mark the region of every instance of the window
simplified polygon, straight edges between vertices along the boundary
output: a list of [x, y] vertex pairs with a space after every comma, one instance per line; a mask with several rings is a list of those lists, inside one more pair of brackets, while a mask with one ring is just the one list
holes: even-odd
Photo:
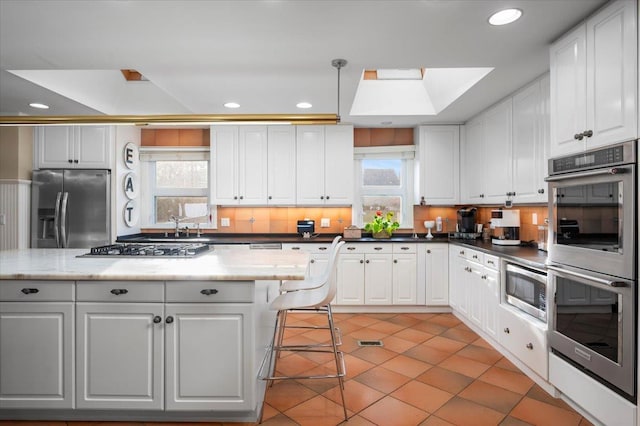
[[[356, 196], [353, 207], [354, 223], [361, 226], [370, 221], [377, 211], [388, 212], [393, 212], [397, 221], [405, 228], [413, 228], [413, 210], [412, 206], [413, 182], [413, 151], [404, 151], [383, 147], [381, 148], [356, 149]], [[409, 147], [402, 147], [403, 150]]]
[[209, 187], [209, 162], [203, 152], [186, 155], [187, 159], [177, 151], [171, 152], [141, 154], [143, 191], [144, 203], [142, 202], [143, 226], [164, 227], [174, 226], [171, 216], [182, 218], [181, 223], [187, 226], [194, 226], [198, 223], [205, 227], [215, 226], [215, 210], [211, 209], [208, 201]]

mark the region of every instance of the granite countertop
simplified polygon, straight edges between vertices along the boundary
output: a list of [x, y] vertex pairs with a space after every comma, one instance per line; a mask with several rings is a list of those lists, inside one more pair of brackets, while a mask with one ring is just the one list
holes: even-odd
[[304, 252], [272, 250], [214, 250], [194, 258], [119, 258], [115, 257], [97, 258], [88, 258], [76, 257], [87, 253], [89, 249], [23, 249], [17, 250], [3, 251], [0, 257], [0, 279], [69, 280], [250, 280], [279, 280], [304, 279], [310, 256]]
[[[172, 237], [169, 231], [169, 236], [164, 238], [164, 234], [151, 234], [147, 233], [124, 236], [119, 236], [116, 241], [120, 243], [125, 243], [196, 242], [208, 244], [249, 244], [272, 243], [294, 244], [317, 243], [331, 243], [337, 234], [316, 234], [316, 236], [309, 238], [304, 238], [297, 234], [205, 234], [200, 237], [193, 236], [176, 239]], [[448, 242], [447, 234], [434, 234], [434, 239], [426, 239], [424, 233], [418, 234], [418, 238], [413, 238], [413, 233], [397, 233], [388, 239], [371, 238], [370, 234], [363, 233], [363, 238], [343, 238], [347, 242], [374, 242], [378, 243], [409, 242], [423, 243], [436, 242]]]
[[545, 265], [547, 258], [547, 253], [543, 251], [539, 250], [535, 247], [515, 246], [501, 246], [492, 244], [490, 241], [477, 240], [451, 239], [449, 243], [461, 246], [471, 247], [487, 253], [495, 255], [536, 268], [545, 269]]

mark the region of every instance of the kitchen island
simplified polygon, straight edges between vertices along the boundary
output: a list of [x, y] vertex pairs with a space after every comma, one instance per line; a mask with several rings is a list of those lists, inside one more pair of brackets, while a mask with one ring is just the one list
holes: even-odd
[[87, 253], [82, 249], [28, 249], [2, 252], [0, 256], [0, 419], [25, 420], [246, 421], [256, 421], [262, 408], [265, 385], [257, 376], [275, 324], [275, 313], [268, 310], [268, 304], [278, 293], [279, 280], [304, 279], [310, 257], [304, 252], [273, 250], [213, 250], [193, 258], [100, 258], [76, 257]]

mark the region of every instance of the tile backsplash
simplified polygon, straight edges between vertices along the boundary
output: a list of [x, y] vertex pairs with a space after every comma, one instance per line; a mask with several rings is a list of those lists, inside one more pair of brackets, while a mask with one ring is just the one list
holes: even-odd
[[[457, 210], [461, 207], [414, 206], [414, 227], [417, 234], [428, 232], [424, 226], [423, 222], [427, 220], [434, 220], [439, 216], [443, 219], [443, 232], [451, 232], [455, 231], [457, 216]], [[545, 220], [548, 216], [548, 208], [546, 204], [537, 204], [533, 205], [522, 205], [513, 207], [514, 210], [520, 210], [520, 237], [521, 241], [526, 241], [537, 240], [538, 234], [538, 226], [543, 225]], [[483, 206], [479, 206], [477, 216], [477, 223], [482, 223], [485, 227], [489, 227], [491, 211], [500, 207]], [[532, 220], [534, 212], [537, 216], [538, 225], [534, 225]]]

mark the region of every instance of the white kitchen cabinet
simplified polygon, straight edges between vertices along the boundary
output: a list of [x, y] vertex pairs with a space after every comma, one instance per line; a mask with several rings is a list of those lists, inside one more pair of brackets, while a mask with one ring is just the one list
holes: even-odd
[[498, 271], [487, 269], [485, 266], [484, 272], [481, 278], [483, 282], [483, 289], [484, 293], [483, 298], [483, 328], [486, 333], [497, 340], [498, 338], [498, 309], [500, 302], [500, 276]]
[[211, 126], [211, 137], [211, 198], [215, 204], [226, 205], [267, 205], [267, 130], [266, 126]]
[[418, 146], [419, 174], [415, 204], [419, 204], [423, 200], [429, 205], [450, 205], [459, 204], [460, 200], [460, 126], [448, 125], [446, 126], [420, 126], [415, 129], [415, 138]]
[[165, 307], [166, 351], [166, 411], [181, 410], [250, 410], [255, 408], [256, 399], [255, 388], [256, 367], [253, 362], [254, 318], [251, 304], [235, 303], [167, 303]]
[[336, 304], [343, 305], [389, 305], [398, 304], [413, 305], [417, 304], [417, 249], [415, 244], [385, 243], [374, 244], [370, 243], [347, 243], [338, 260], [338, 284]]
[[526, 314], [522, 313], [504, 305], [498, 306], [499, 329], [500, 327], [498, 342], [527, 366], [542, 378], [547, 380], [548, 376], [548, 357], [547, 328], [545, 323], [528, 318]]
[[513, 177], [511, 191], [515, 193], [514, 202], [522, 203], [547, 202], [547, 185], [544, 180], [547, 174], [547, 161], [549, 146], [548, 122], [549, 116], [549, 77], [545, 76], [522, 89], [513, 96], [513, 129], [512, 152]]
[[295, 205], [296, 201], [296, 130], [294, 126], [269, 126], [267, 140], [267, 165], [268, 179], [267, 188], [267, 204], [272, 205]]
[[77, 304], [77, 354], [76, 358], [77, 372], [77, 409], [133, 409], [162, 410], [164, 403], [163, 381], [164, 351], [164, 308], [162, 303], [78, 303]]
[[353, 201], [354, 164], [353, 157], [353, 125], [318, 126], [297, 126], [296, 141], [296, 178], [297, 186], [296, 195], [297, 205], [351, 205]]
[[462, 299], [463, 295], [461, 281], [459, 275], [459, 269], [463, 268], [462, 263], [464, 259], [460, 257], [460, 247], [453, 245], [449, 245], [448, 252], [449, 250], [449, 304], [454, 310], [466, 313], [466, 304], [465, 307]]
[[637, 5], [634, 1], [619, 0], [610, 3], [573, 30], [554, 43], [550, 50], [551, 90], [551, 157], [577, 153], [588, 149], [637, 138], [637, 72]]
[[430, 243], [422, 245], [424, 249], [425, 269], [426, 305], [436, 305], [445, 306], [449, 305], [449, 244]]
[[164, 283], [151, 281], [105, 281], [101, 282], [77, 281], [76, 326], [77, 333], [76, 348], [76, 407], [82, 409], [137, 409], [162, 410], [164, 401], [163, 384], [164, 344]]
[[509, 194], [512, 194], [512, 147], [512, 99], [508, 98], [489, 109], [484, 113], [484, 133], [483, 154], [484, 182], [483, 203], [503, 203]]
[[[74, 408], [74, 359], [73, 355], [74, 341], [74, 302], [5, 302], [3, 297], [0, 306], [0, 409], [10, 408], [15, 409]], [[24, 281], [25, 287], [34, 287]]]
[[331, 244], [325, 243], [307, 243], [303, 244], [282, 244], [282, 250], [306, 251], [310, 255], [309, 266], [309, 277], [317, 277], [322, 275], [328, 266]]
[[484, 184], [484, 179], [485, 165], [483, 164], [484, 158], [484, 120], [483, 116], [479, 116], [465, 124], [465, 136], [462, 144], [461, 187], [463, 200], [467, 203], [474, 204], [485, 203]]
[[109, 169], [113, 168], [114, 131], [112, 126], [48, 126], [44, 127], [37, 127], [35, 131], [35, 167], [39, 169], [50, 168]]

